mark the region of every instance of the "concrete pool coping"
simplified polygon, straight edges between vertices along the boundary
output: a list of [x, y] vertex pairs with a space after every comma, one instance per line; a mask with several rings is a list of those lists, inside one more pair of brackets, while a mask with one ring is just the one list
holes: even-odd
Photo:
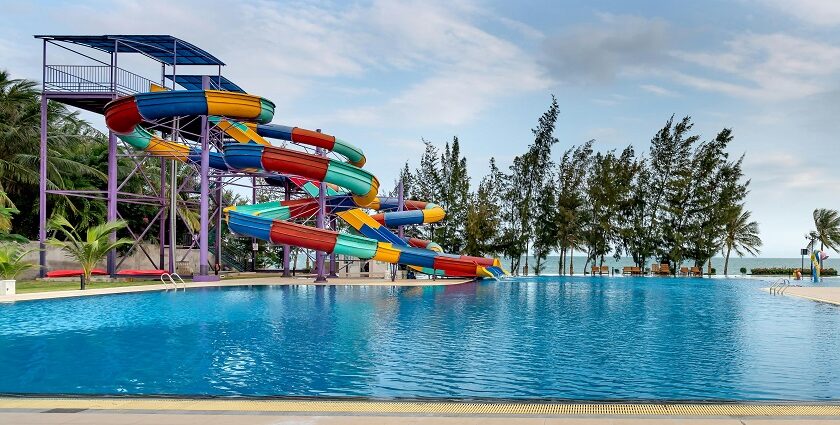
[[[360, 278], [330, 278], [327, 283], [315, 283], [310, 276], [305, 278], [283, 277], [257, 277], [253, 278], [241, 278], [211, 282], [188, 282], [184, 285], [189, 289], [196, 288], [230, 287], [241, 286], [279, 286], [302, 285], [325, 286], [404, 286], [408, 287], [425, 286], [449, 286], [472, 282], [472, 279], [406, 279], [393, 281], [382, 279]], [[0, 296], [0, 303], [90, 296], [172, 290], [172, 285], [154, 284], [145, 285], [77, 290], [35, 292], [11, 295]], [[178, 290], [182, 288], [179, 283]]]
[[672, 423], [718, 423], [722, 424], [771, 423], [797, 423], [802, 420], [840, 423], [840, 404], [802, 403], [581, 403], [430, 401], [394, 401], [323, 399], [215, 399], [94, 397], [90, 398], [0, 397], [0, 423], [127, 423], [182, 424], [186, 423], [233, 424], [319, 423], [328, 424], [407, 423], [449, 423], [453, 424], [518, 423], [550, 424], [639, 423], [661, 422]]
[[[805, 287], [791, 286], [784, 289], [783, 293], [779, 296], [792, 296], [819, 302], [827, 303], [836, 305], [840, 305], [840, 287]], [[762, 288], [766, 292], [770, 292], [770, 288]]]

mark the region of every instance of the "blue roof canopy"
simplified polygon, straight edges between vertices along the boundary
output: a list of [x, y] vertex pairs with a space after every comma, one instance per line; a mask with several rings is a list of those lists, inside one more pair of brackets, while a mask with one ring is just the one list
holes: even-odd
[[204, 50], [197, 47], [190, 43], [170, 35], [35, 35], [36, 38], [79, 44], [109, 53], [141, 53], [168, 65], [225, 65], [222, 61]]
[[[223, 76], [210, 76], [210, 89], [221, 90], [236, 92], [247, 93], [243, 89], [225, 77]], [[175, 82], [188, 90], [202, 90], [202, 75], [175, 75]], [[165, 75], [166, 79], [171, 80], [173, 79], [173, 75]]]

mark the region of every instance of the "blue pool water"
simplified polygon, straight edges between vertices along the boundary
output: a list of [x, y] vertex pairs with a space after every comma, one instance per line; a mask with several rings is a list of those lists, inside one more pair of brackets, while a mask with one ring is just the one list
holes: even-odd
[[555, 276], [442, 287], [247, 287], [147, 293], [0, 304], [0, 393], [145, 394], [245, 396], [329, 396], [467, 398], [754, 400], [840, 400], [840, 307], [789, 297], [775, 297], [758, 290], [762, 282], [742, 280], [643, 278], [572, 278]]

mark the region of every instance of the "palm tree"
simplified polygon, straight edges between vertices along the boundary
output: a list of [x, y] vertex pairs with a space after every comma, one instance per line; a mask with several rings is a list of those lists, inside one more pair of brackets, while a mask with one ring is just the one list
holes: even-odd
[[0, 245], [0, 279], [15, 279], [18, 274], [30, 268], [34, 267], [34, 264], [23, 261], [24, 256], [35, 250], [30, 250], [24, 251], [19, 243], [4, 243]]
[[815, 229], [808, 233], [805, 237], [810, 240], [808, 247], [811, 251], [815, 246], [816, 242], [820, 241], [820, 250], [824, 250], [827, 247], [837, 252], [840, 247], [840, 213], [836, 210], [822, 208], [814, 209], [813, 214]]
[[760, 252], [759, 247], [763, 244], [759, 234], [759, 227], [757, 221], [750, 221], [751, 216], [751, 212], [744, 209], [743, 205], [737, 205], [731, 212], [730, 219], [725, 223], [723, 245], [725, 258], [724, 269], [723, 268], [724, 275], [728, 275], [728, 263], [732, 249], [741, 257], [748, 253], [755, 256]]
[[[11, 78], [7, 71], [0, 69], [0, 207], [15, 207], [11, 196], [29, 193], [39, 182], [40, 99], [36, 81]], [[105, 136], [79, 117], [78, 112], [70, 112], [65, 105], [57, 102], [48, 102], [48, 119], [47, 123], [50, 140], [47, 164], [47, 185], [49, 189], [72, 189], [67, 180], [72, 176], [89, 176], [104, 182], [106, 179], [105, 174], [90, 166], [73, 159], [73, 153], [93, 142], [104, 142]], [[75, 206], [68, 198], [63, 197], [71, 210], [75, 210]]]
[[91, 272], [97, 263], [103, 260], [108, 252], [121, 246], [134, 243], [132, 239], [122, 238], [110, 243], [109, 238], [110, 234], [127, 226], [125, 221], [119, 220], [106, 223], [87, 228], [85, 238], [81, 237], [74, 226], [64, 217], [59, 215], [54, 217], [49, 224], [50, 228], [64, 235], [64, 240], [60, 240], [52, 236], [46, 241], [48, 245], [58, 247], [81, 265], [83, 272], [80, 289], [84, 290], [91, 277]]

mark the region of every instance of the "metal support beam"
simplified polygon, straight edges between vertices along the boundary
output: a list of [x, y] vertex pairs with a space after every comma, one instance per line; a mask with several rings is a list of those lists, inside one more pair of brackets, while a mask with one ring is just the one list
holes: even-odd
[[[200, 172], [199, 176], [200, 182], [200, 207], [199, 254], [199, 267], [198, 274], [194, 276], [194, 281], [215, 281], [219, 279], [218, 276], [209, 274], [208, 260], [208, 254], [209, 246], [208, 241], [210, 220], [209, 213], [209, 151], [210, 147], [209, 140], [209, 135], [208, 120], [206, 115], [202, 115], [201, 120], [201, 151]], [[209, 76], [202, 76], [202, 87], [205, 91], [209, 88], [210, 82]]]
[[[287, 277], [291, 276], [290, 259], [290, 255], [291, 247], [287, 244], [282, 245], [283, 253], [283, 276]], [[284, 184], [284, 200], [287, 201], [291, 200], [291, 187], [290, 183], [287, 178]]]
[[[337, 270], [338, 272], [337, 254], [333, 251], [330, 255], [330, 264], [328, 277], [338, 277]], [[333, 230], [337, 230], [337, 218], [334, 216], [330, 216], [330, 228]]]
[[[109, 131], [108, 144], [108, 162], [107, 167], [108, 171], [107, 176], [107, 209], [106, 222], [112, 222], [117, 220], [117, 187], [118, 183], [117, 166], [117, 140], [116, 136], [113, 132]], [[116, 277], [116, 250], [110, 250], [107, 256], [107, 272], [112, 277]], [[109, 236], [109, 240], [113, 243], [116, 239], [116, 232], [112, 232]]]
[[166, 229], [166, 161], [162, 156], [160, 159], [160, 204], [161, 212], [159, 218], [159, 233], [158, 237], [159, 247], [159, 258], [158, 269], [164, 269], [165, 265], [165, 251]]
[[[46, 275], [47, 268], [46, 253], [46, 231], [47, 223], [46, 219], [47, 197], [47, 123], [48, 116], [47, 107], [47, 100], [42, 86], [40, 113], [40, 153], [39, 176], [39, 263], [40, 266], [39, 275], [43, 279]], [[46, 74], [46, 51], [47, 47], [46, 40], [44, 40], [43, 49], [42, 65], [44, 78]]]
[[[319, 229], [325, 229], [325, 217], [326, 195], [327, 186], [325, 182], [321, 181], [320, 183], [318, 201], [318, 209], [316, 213], [316, 227]], [[324, 273], [324, 261], [327, 254], [323, 251], [316, 251], [316, 257], [315, 266], [316, 270], [315, 283], [326, 283], [327, 279]], [[326, 156], [324, 151], [321, 148], [317, 148], [315, 153], [321, 156]], [[320, 132], [320, 128], [316, 131]]]

